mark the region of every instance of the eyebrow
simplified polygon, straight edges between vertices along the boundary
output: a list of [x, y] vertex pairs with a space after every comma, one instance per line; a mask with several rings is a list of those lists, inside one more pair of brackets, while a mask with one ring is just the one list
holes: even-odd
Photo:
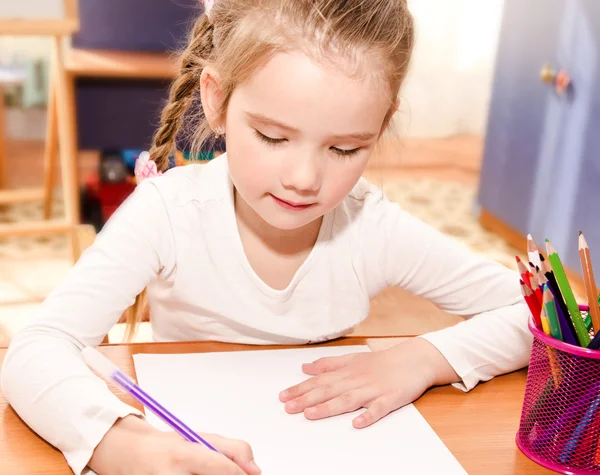
[[[280, 122], [261, 114], [246, 112], [247, 117], [251, 120], [262, 124], [266, 126], [273, 126], [289, 132], [296, 133], [300, 131], [298, 129]], [[337, 140], [350, 139], [355, 139], [361, 141], [367, 141], [372, 139], [378, 134], [370, 132], [364, 132], [360, 133], [356, 133], [334, 135], [331, 137]]]

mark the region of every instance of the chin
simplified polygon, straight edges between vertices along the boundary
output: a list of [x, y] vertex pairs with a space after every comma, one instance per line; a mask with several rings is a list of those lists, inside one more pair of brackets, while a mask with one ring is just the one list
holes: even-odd
[[284, 231], [290, 231], [301, 228], [321, 217], [319, 216], [304, 217], [296, 216], [298, 217], [282, 215], [275, 213], [268, 213], [264, 215], [262, 213], [261, 216], [265, 222], [277, 229]]
[[301, 212], [288, 211], [275, 209], [266, 209], [264, 208], [272, 208], [268, 206], [266, 207], [260, 207], [263, 209], [254, 209], [264, 221], [274, 228], [284, 231], [290, 231], [301, 228], [309, 224], [322, 217], [322, 215], [315, 209], [309, 211]]

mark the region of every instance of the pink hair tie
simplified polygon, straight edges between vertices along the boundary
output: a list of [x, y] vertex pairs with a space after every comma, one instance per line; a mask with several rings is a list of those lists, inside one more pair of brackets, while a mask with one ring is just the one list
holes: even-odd
[[145, 152], [141, 152], [135, 163], [134, 172], [136, 178], [136, 182], [139, 184], [140, 183], [147, 178], [154, 177], [162, 175], [162, 171], [158, 171], [155, 162], [151, 160], [148, 152], [144, 151]]

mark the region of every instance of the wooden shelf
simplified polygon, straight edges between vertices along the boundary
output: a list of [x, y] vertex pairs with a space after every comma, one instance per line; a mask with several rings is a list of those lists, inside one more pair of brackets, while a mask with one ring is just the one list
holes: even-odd
[[74, 18], [65, 18], [33, 19], [3, 18], [0, 21], [0, 32], [2, 35], [19, 36], [28, 36], [32, 35], [37, 36], [57, 35], [66, 36], [75, 33], [79, 28], [79, 20]]
[[31, 189], [0, 190], [0, 205], [10, 204], [22, 202], [36, 201], [40, 200], [41, 201], [44, 197], [44, 188], [33, 188]]
[[11, 236], [25, 236], [33, 234], [42, 235], [61, 234], [69, 231], [73, 229], [73, 225], [62, 219], [53, 219], [51, 220], [45, 220], [24, 222], [18, 223], [0, 224], [0, 238]]
[[171, 79], [177, 76], [177, 64], [175, 56], [164, 53], [133, 52], [127, 51], [89, 50], [72, 48], [66, 58], [66, 71], [78, 77], [117, 78], [146, 79]]

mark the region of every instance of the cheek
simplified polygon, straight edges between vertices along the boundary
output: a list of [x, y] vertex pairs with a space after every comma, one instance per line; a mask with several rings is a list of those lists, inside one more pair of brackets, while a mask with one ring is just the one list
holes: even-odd
[[240, 134], [238, 133], [227, 136], [226, 147], [229, 167], [232, 180], [236, 188], [242, 195], [246, 199], [252, 199], [264, 194], [266, 190], [271, 189], [270, 184], [273, 180], [274, 171], [272, 160], [269, 160], [269, 154], [259, 142], [252, 136], [244, 133]]
[[350, 161], [332, 161], [327, 172], [327, 201], [331, 204], [335, 206], [347, 196], [360, 178], [367, 164], [368, 158], [363, 158]]

